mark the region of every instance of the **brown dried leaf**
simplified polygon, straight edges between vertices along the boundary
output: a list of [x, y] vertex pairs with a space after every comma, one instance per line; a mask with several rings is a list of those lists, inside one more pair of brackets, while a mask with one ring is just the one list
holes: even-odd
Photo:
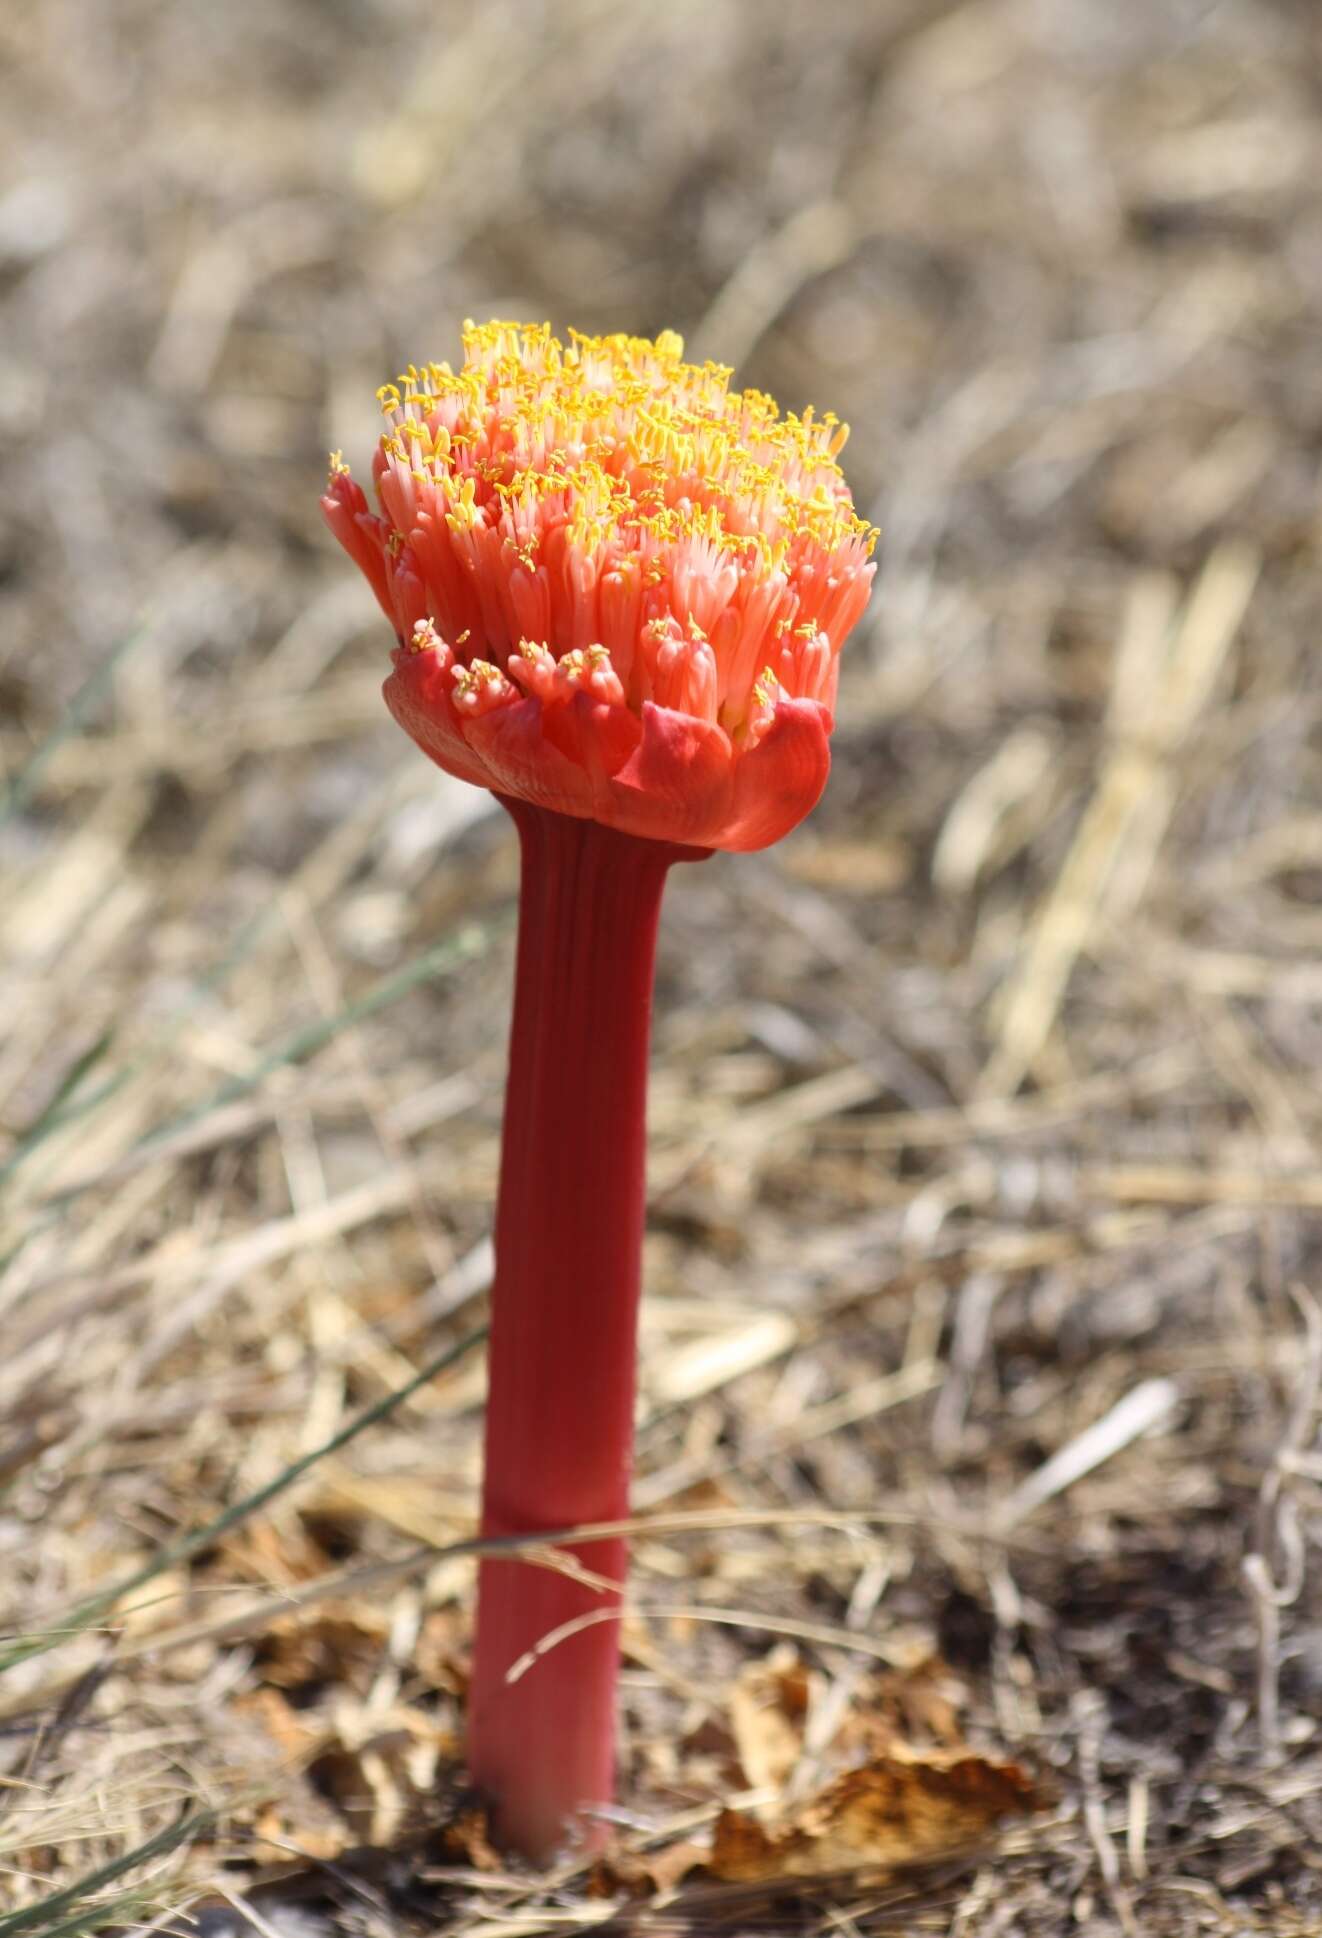
[[302, 1522], [289, 1525], [256, 1520], [221, 1538], [219, 1548], [230, 1568], [241, 1578], [273, 1588], [290, 1587], [317, 1578], [328, 1565], [329, 1557]]
[[487, 1814], [482, 1806], [471, 1806], [461, 1810], [441, 1828], [438, 1840], [439, 1849], [447, 1859], [459, 1864], [465, 1863], [481, 1872], [494, 1872], [503, 1869], [503, 1860], [491, 1842]]
[[466, 1612], [457, 1607], [430, 1611], [424, 1619], [412, 1652], [413, 1664], [430, 1689], [460, 1698], [466, 1696], [469, 1679], [467, 1664]]
[[896, 1752], [902, 1756], [914, 1750], [952, 1753], [965, 1747], [959, 1714], [968, 1702], [967, 1686], [939, 1656], [927, 1655], [902, 1668], [884, 1670], [868, 1681], [841, 1734], [853, 1752], [869, 1760]]
[[[258, 1863], [283, 1862], [292, 1850], [312, 1858], [333, 1859], [352, 1841], [341, 1815], [301, 1774], [308, 1761], [334, 1740], [334, 1732], [322, 1717], [294, 1710], [276, 1689], [264, 1687], [236, 1696], [230, 1712], [240, 1728], [233, 1764], [235, 1779], [270, 1783], [273, 1794], [249, 1803], [239, 1796], [232, 1807], [233, 1822], [250, 1827], [252, 1859]], [[267, 1744], [276, 1753], [273, 1759], [264, 1754]]]
[[586, 1891], [589, 1898], [613, 1900], [622, 1897], [643, 1900], [667, 1896], [692, 1872], [708, 1868], [708, 1853], [703, 1845], [688, 1839], [682, 1839], [656, 1850], [642, 1853], [619, 1850], [605, 1852], [593, 1865], [586, 1880]]
[[781, 1644], [762, 1661], [746, 1665], [731, 1688], [729, 1700], [730, 1725], [746, 1781], [752, 1788], [781, 1788], [800, 1758], [810, 1696], [809, 1673], [793, 1649]]
[[279, 1688], [294, 1689], [314, 1684], [347, 1687], [363, 1694], [378, 1670], [389, 1635], [389, 1621], [385, 1614], [360, 1601], [326, 1603], [314, 1609], [275, 1617], [259, 1646], [258, 1665], [264, 1681]]
[[338, 1706], [335, 1734], [308, 1766], [309, 1775], [322, 1795], [329, 1796], [361, 1842], [378, 1846], [388, 1844], [427, 1818], [432, 1811], [439, 1766], [457, 1755], [457, 1745], [451, 1735], [422, 1712], [401, 1704], [385, 1710], [359, 1709], [346, 1701]]
[[298, 1760], [327, 1735], [326, 1726], [320, 1718], [295, 1710], [275, 1688], [263, 1686], [236, 1696], [233, 1703], [234, 1714], [255, 1720], [287, 1759]]
[[779, 1828], [768, 1832], [747, 1814], [726, 1810], [717, 1821], [709, 1869], [722, 1880], [746, 1882], [868, 1868], [886, 1868], [955, 1851], [981, 1841], [1005, 1818], [1030, 1814], [1046, 1802], [1036, 1784], [1021, 1767], [968, 1753], [936, 1760], [889, 1755], [841, 1776]]
[[254, 1862], [263, 1863], [287, 1858], [291, 1850], [306, 1858], [329, 1861], [341, 1855], [351, 1841], [346, 1827], [324, 1822], [313, 1823], [295, 1811], [271, 1801], [254, 1818], [250, 1854]]

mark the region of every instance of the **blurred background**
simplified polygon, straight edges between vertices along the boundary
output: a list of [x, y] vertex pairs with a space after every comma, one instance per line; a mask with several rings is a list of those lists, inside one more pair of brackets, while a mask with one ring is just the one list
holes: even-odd
[[[434, 1783], [459, 1769], [469, 1564], [406, 1557], [463, 1535], [474, 1503], [482, 1373], [476, 1350], [296, 1481], [290, 1468], [482, 1318], [508, 995], [514, 878], [511, 836], [486, 797], [433, 771], [383, 714], [384, 627], [317, 512], [329, 448], [364, 473], [379, 424], [374, 389], [409, 361], [453, 357], [465, 315], [652, 334], [666, 327], [792, 408], [833, 409], [853, 425], [844, 467], [881, 536], [874, 603], [848, 650], [831, 790], [812, 822], [770, 855], [715, 859], [669, 891], [659, 988], [638, 1508], [786, 1520], [640, 1543], [623, 1795], [658, 1835], [765, 1774], [725, 1696], [775, 1646], [796, 1651], [817, 1733], [790, 1758], [801, 1785], [881, 1742], [1000, 1749], [1051, 1775], [1058, 1805], [978, 1874], [917, 1875], [852, 1911], [868, 1932], [923, 1909], [935, 1930], [1304, 1932], [1322, 1910], [1322, 1591], [1318, 1587], [1322, 1049], [1322, 338], [1322, 14], [1306, 0], [814, 0], [562, 0], [6, 1], [0, 28], [0, 1551], [0, 1909], [68, 1888], [79, 1928], [204, 1892], [215, 1932], [241, 1928], [226, 1892], [300, 1887], [306, 1920], [461, 1930], [473, 1912]], [[400, 1898], [383, 1870], [355, 1895], [331, 1861], [412, 1837], [460, 1877]], [[272, 1502], [171, 1560], [166, 1545], [274, 1484]], [[889, 1521], [828, 1531], [791, 1518], [821, 1505]]]

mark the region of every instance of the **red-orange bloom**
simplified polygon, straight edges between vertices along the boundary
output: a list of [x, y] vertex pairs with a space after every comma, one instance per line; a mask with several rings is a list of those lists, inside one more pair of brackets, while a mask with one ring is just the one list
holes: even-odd
[[847, 433], [834, 417], [782, 416], [765, 394], [730, 392], [728, 368], [683, 363], [680, 338], [571, 337], [565, 347], [546, 328], [497, 322], [464, 328], [464, 363], [413, 369], [380, 393], [388, 425], [373, 466], [380, 516], [336, 456], [323, 506], [332, 530], [369, 579], [399, 641], [385, 695], [395, 718], [444, 770], [503, 794], [636, 835], [708, 848], [758, 850], [790, 831], [816, 803], [827, 778], [839, 650], [869, 598], [874, 531], [856, 515], [836, 458]]

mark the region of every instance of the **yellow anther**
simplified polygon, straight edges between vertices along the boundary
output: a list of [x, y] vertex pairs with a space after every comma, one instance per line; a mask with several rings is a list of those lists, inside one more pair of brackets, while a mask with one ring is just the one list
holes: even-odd
[[759, 705], [765, 708], [773, 706], [779, 697], [781, 690], [776, 675], [771, 667], [767, 666], [754, 684], [753, 695]]

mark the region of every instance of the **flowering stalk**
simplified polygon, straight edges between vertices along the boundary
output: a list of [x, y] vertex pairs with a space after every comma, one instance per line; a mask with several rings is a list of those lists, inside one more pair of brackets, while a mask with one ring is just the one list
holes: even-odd
[[[621, 1520], [628, 1514], [644, 1195], [646, 1082], [655, 942], [662, 892], [670, 864], [708, 852], [632, 837], [594, 823], [507, 799], [523, 844], [520, 925], [496, 1231], [482, 1532], [492, 1537]], [[619, 1597], [545, 1566], [491, 1559], [481, 1569], [468, 1751], [473, 1778], [498, 1802], [497, 1832], [510, 1846], [549, 1857], [581, 1809], [613, 1796]], [[623, 1584], [627, 1543], [616, 1537], [564, 1550], [594, 1575]], [[508, 1673], [546, 1637], [581, 1616], [604, 1616], [559, 1643], [512, 1685]]]
[[[726, 367], [684, 364], [678, 336], [555, 339], [546, 326], [465, 325], [463, 365], [414, 368], [379, 394], [388, 424], [373, 464], [379, 514], [337, 454], [323, 505], [328, 524], [369, 581], [398, 641], [384, 695], [396, 720], [445, 772], [495, 791], [516, 819], [524, 851], [519, 951], [497, 1225], [483, 1525], [489, 1535], [540, 1533], [627, 1515], [643, 1207], [645, 1082], [655, 932], [666, 871], [675, 860], [764, 848], [794, 828], [818, 801], [829, 770], [839, 651], [869, 599], [875, 531], [857, 516], [837, 460], [846, 432], [834, 417], [782, 416], [769, 396], [731, 391]], [[488, 1561], [481, 1572], [468, 1754], [507, 1844], [538, 1860], [551, 1854], [581, 1807], [610, 1797], [622, 1541], [596, 1540], [576, 1557], [603, 1587], [522, 1561]], [[581, 1617], [600, 1616], [530, 1662], [544, 1638]]]

